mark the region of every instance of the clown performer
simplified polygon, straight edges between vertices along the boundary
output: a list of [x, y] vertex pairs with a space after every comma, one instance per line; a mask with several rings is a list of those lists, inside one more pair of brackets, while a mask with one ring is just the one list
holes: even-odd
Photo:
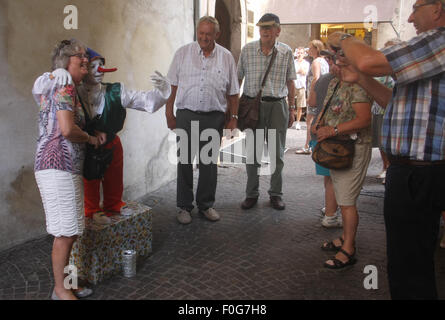
[[[105, 73], [117, 71], [117, 69], [104, 69], [105, 58], [89, 48], [87, 52], [89, 59], [89, 73], [77, 91], [83, 105], [92, 121], [95, 134], [100, 140], [105, 143], [104, 148], [113, 149], [113, 155], [112, 160], [104, 175], [103, 179], [91, 180], [84, 179], [85, 215], [100, 224], [107, 224], [111, 223], [110, 215], [119, 214], [121, 209], [126, 204], [122, 201], [123, 187], [123, 150], [120, 138], [117, 134], [122, 128], [126, 117], [126, 108], [153, 113], [160, 109], [166, 102], [171, 92], [171, 86], [167, 79], [158, 72], [151, 76], [151, 80], [155, 88], [149, 91], [135, 91], [126, 89], [123, 83], [101, 83]], [[46, 73], [36, 81], [35, 86], [44, 86], [45, 82], [54, 80], [60, 85], [70, 84], [72, 80], [70, 74], [64, 69], [55, 69], [52, 74]], [[103, 209], [100, 205], [100, 188], [101, 182], [103, 193]]]

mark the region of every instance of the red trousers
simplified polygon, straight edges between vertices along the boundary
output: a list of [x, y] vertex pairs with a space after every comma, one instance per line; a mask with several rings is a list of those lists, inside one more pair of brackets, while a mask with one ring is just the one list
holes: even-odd
[[[120, 212], [120, 209], [126, 204], [122, 201], [123, 187], [123, 150], [120, 138], [116, 135], [115, 139], [104, 146], [108, 149], [114, 148], [112, 161], [105, 173], [103, 180], [98, 179], [96, 180], [84, 180], [85, 217], [91, 217], [93, 213], [104, 211], [110, 216], [110, 212]], [[100, 207], [100, 185], [102, 182], [103, 196], [103, 208]]]

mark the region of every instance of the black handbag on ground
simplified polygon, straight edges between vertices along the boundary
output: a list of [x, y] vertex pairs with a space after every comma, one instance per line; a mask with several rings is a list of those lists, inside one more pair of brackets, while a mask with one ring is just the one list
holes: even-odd
[[[351, 139], [349, 135], [338, 135], [340, 136], [331, 137], [317, 143], [317, 144], [312, 152], [312, 158], [314, 162], [327, 169], [347, 169], [352, 167], [355, 150], [355, 140]], [[322, 114], [319, 120], [320, 123], [327, 110], [332, 99], [336, 93], [340, 83], [339, 82], [334, 90], [334, 92], [324, 107]], [[316, 128], [320, 128], [318, 122]]]
[[261, 99], [262, 93], [266, 80], [271, 68], [277, 54], [276, 47], [273, 50], [272, 56], [265, 74], [262, 81], [261, 88], [259, 92], [255, 98], [248, 97], [243, 94], [239, 100], [238, 117], [237, 126], [239, 130], [243, 131], [246, 129], [250, 129], [254, 130], [256, 129], [259, 117], [259, 110]]

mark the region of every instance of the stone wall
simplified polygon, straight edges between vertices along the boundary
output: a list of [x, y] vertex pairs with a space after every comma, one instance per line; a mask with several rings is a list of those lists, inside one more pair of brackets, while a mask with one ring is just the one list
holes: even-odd
[[[138, 90], [148, 90], [153, 88], [148, 76], [157, 70], [166, 75], [175, 50], [184, 44], [193, 40], [194, 31], [193, 18], [193, 0], [178, 1], [174, 0], [157, 1], [153, 0], [80, 0], [65, 1], [43, 0], [0, 0], [0, 109], [2, 113], [0, 117], [0, 202], [0, 251], [33, 238], [46, 234], [43, 208], [34, 177], [33, 167], [37, 135], [37, 123], [38, 107], [32, 98], [31, 89], [35, 79], [44, 72], [50, 70], [50, 53], [55, 44], [62, 39], [77, 38], [107, 58], [107, 66], [119, 68], [117, 72], [105, 76], [105, 82], [123, 82], [127, 88]], [[175, 177], [176, 167], [167, 161], [168, 141], [168, 132], [163, 108], [153, 115], [132, 110], [128, 111], [125, 127], [120, 134], [124, 148], [124, 199], [135, 199], [155, 190]], [[78, 10], [78, 30], [68, 30], [64, 29], [64, 9], [66, 5], [75, 5]]]

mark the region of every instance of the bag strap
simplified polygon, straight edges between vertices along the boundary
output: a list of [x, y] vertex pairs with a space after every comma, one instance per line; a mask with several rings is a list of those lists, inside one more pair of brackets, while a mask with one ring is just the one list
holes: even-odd
[[327, 102], [324, 106], [322, 113], [322, 114], [319, 119], [319, 120], [316, 125], [316, 129], [320, 128], [319, 127], [319, 124], [321, 121], [327, 110], [329, 105], [333, 98], [336, 94], [341, 81], [340, 79], [337, 83], [331, 96]]
[[273, 63], [275, 59], [277, 54], [277, 51], [274, 45], [272, 56], [265, 74], [262, 81], [261, 88], [258, 94], [258, 95], [262, 95], [261, 94], [264, 88], [266, 81], [268, 75], [271, 69]]

